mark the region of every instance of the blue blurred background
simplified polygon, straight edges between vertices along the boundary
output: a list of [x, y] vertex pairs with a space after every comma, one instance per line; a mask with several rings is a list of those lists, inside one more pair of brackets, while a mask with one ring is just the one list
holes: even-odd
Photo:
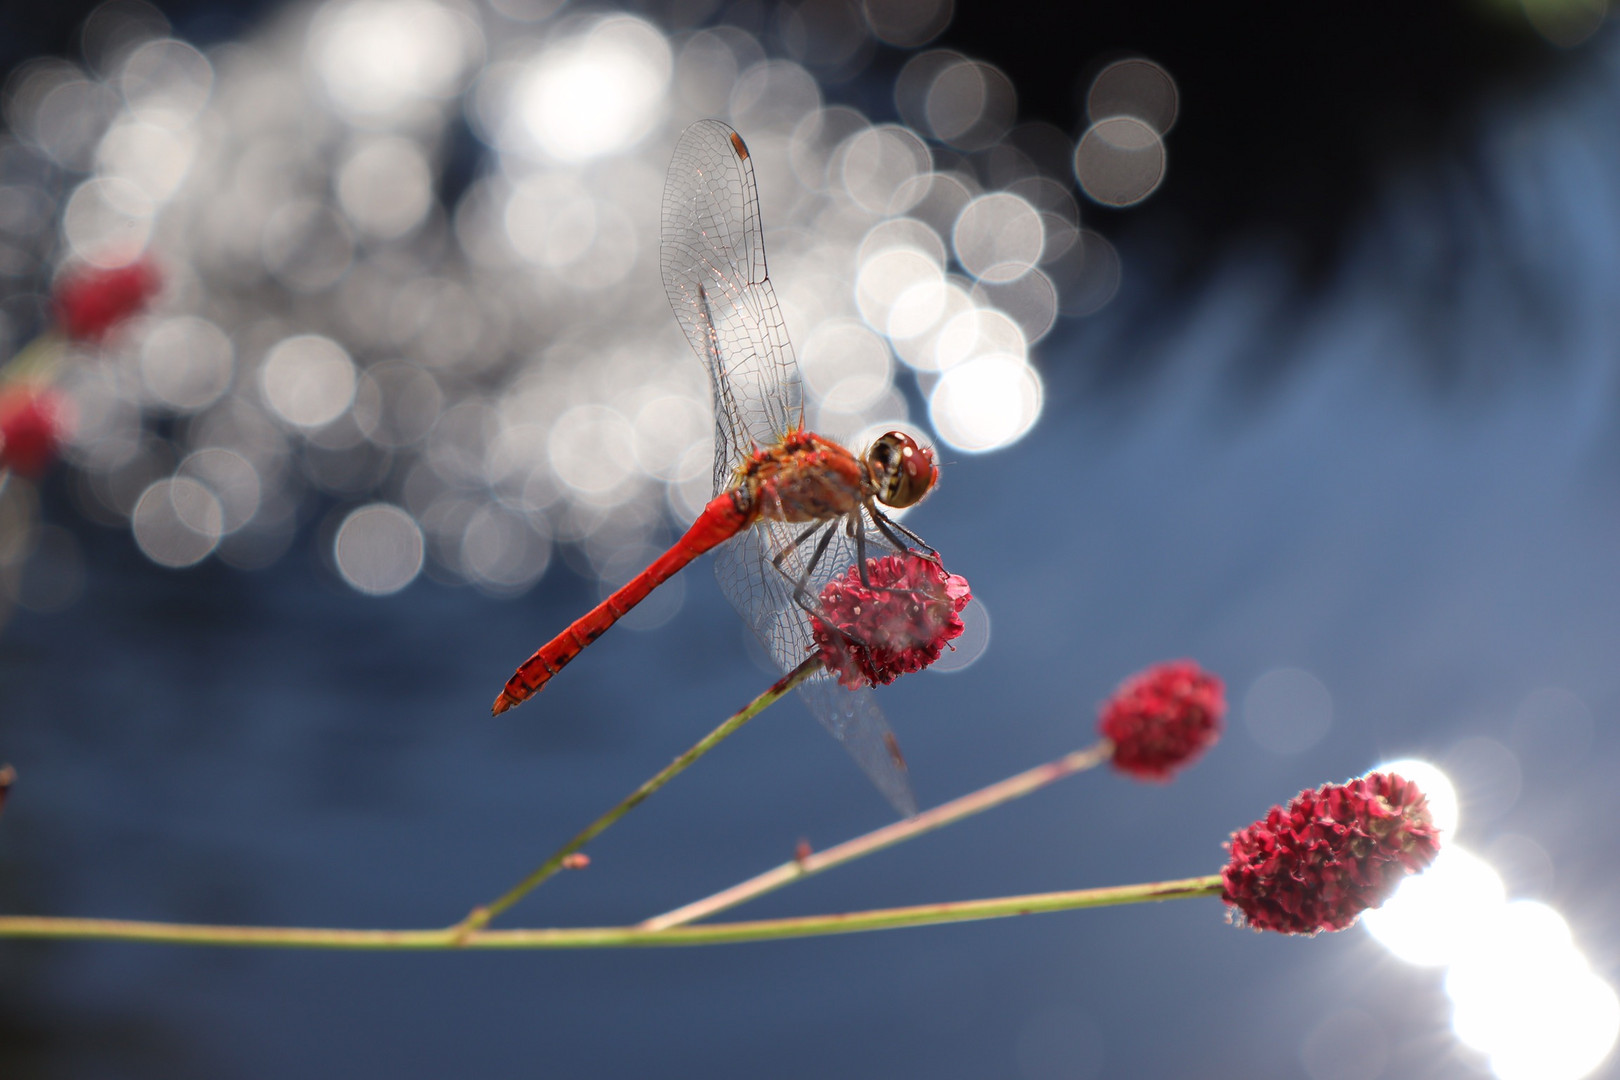
[[[1232, 707], [1227, 737], [1166, 788], [1092, 774], [771, 896], [738, 913], [763, 917], [1159, 879], [1215, 872], [1226, 836], [1300, 789], [1419, 756], [1447, 770], [1462, 802], [1458, 843], [1487, 858], [1512, 897], [1550, 904], [1600, 978], [1620, 974], [1620, 482], [1613, 425], [1620, 379], [1620, 45], [1601, 8], [1374, 5], [1352, 17], [1288, 13], [1254, 25], [1231, 14], [1148, 4], [1138, 12], [1013, 19], [1007, 5], [962, 4], [929, 38], [865, 32], [848, 54], [815, 53], [816, 5], [639, 11], [679, 51], [696, 34], [809, 71], [834, 128], [854, 111], [917, 132], [927, 174], [972, 178], [1042, 214], [1046, 247], [1014, 274], [972, 252], [947, 221], [939, 283], [957, 288], [1028, 350], [987, 352], [1015, 387], [1011, 417], [950, 414], [936, 394], [954, 369], [873, 313], [852, 253], [885, 220], [826, 139], [772, 97], [742, 133], [760, 147], [842, 161], [842, 191], [789, 196], [801, 168], [760, 169], [774, 266], [801, 353], [824, 318], [885, 335], [882, 392], [824, 410], [849, 429], [911, 419], [945, 459], [942, 489], [907, 519], [973, 583], [988, 646], [971, 665], [913, 676], [879, 693], [926, 806], [1090, 742], [1096, 703], [1133, 671], [1188, 655], [1225, 678]], [[79, 28], [92, 10], [5, 8], [13, 133], [30, 85], [24, 60], [67, 55], [99, 86], [144, 42], [189, 41], [211, 64], [211, 109], [275, 110], [253, 92], [313, 82], [334, 126], [419, 141], [432, 195], [415, 220], [369, 216], [341, 184], [360, 151], [301, 119], [326, 172], [300, 159], [308, 186], [336, 206], [351, 245], [338, 266], [328, 251], [255, 246], [243, 271], [221, 195], [243, 171], [210, 170], [210, 147], [242, 134], [200, 110], [188, 174], [120, 218], [67, 209], [85, 180], [133, 158], [20, 133], [0, 177], [49, 198], [50, 230], [9, 239], [11, 348], [36, 330], [53, 265], [96, 256], [97, 229], [143, 222], [174, 283], [153, 318], [81, 368], [86, 405], [107, 427], [76, 438], [66, 461], [5, 519], [31, 549], [6, 575], [8, 620], [0, 631], [0, 754], [21, 777], [0, 821], [0, 905], [8, 912], [318, 926], [443, 926], [497, 893], [770, 680], [704, 565], [638, 630], [616, 629], [535, 703], [492, 721], [487, 703], [516, 663], [670, 532], [692, 505], [693, 472], [626, 468], [622, 515], [551, 461], [553, 491], [488, 447], [556, 454], [510, 414], [576, 392], [587, 407], [594, 352], [630, 347], [570, 323], [612, 321], [614, 297], [642, 304], [620, 319], [703, 394], [649, 270], [658, 176], [684, 121], [669, 110], [580, 174], [623, 177], [632, 256], [618, 277], [603, 272], [601, 293], [561, 295], [561, 279], [594, 273], [514, 224], [513, 191], [553, 198], [566, 132], [537, 151], [501, 141], [502, 36], [541, 44], [578, 13], [549, 5], [442, 6], [482, 28], [478, 53], [422, 107], [315, 73], [278, 84], [278, 66], [318, 52], [309, 8], [118, 5], [124, 43], [101, 56]], [[659, 952], [364, 955], [0, 943], [0, 1072], [7, 1076], [1307, 1076], [1311, 1079], [1618, 1074], [1491, 1060], [1455, 1034], [1443, 968], [1408, 965], [1360, 929], [1307, 941], [1233, 929], [1214, 900], [825, 939]], [[588, 871], [560, 876], [508, 916], [509, 925], [635, 922], [785, 860], [801, 836], [820, 848], [886, 822], [890, 812], [796, 701], [748, 727], [592, 846]], [[275, 351], [300, 334], [336, 341], [384, 400], [408, 363], [433, 374], [439, 400], [423, 427], [485, 410], [475, 479], [456, 472], [467, 442], [342, 422], [276, 397]], [[429, 280], [472, 301], [474, 337], [504, 319], [498, 363], [370, 324], [358, 282]], [[1017, 96], [1016, 128], [947, 130], [926, 92], [918, 114], [909, 67], [927, 48], [993, 64]], [[1086, 173], [1085, 139], [1112, 117], [1087, 98], [1110, 62], [1144, 56], [1174, 80], [1176, 112], [1119, 113], [1145, 131], [1129, 167]], [[416, 523], [417, 564], [403, 586], [343, 565], [336, 537], [349, 513], [382, 502]], [[232, 389], [209, 396], [206, 362], [171, 371], [145, 343], [184, 317], [223, 328]], [[214, 491], [214, 533], [144, 532], [138, 499], [151, 483]], [[264, 497], [231, 532], [231, 499], [200, 464], [199, 448], [230, 448]], [[475, 193], [504, 199], [511, 255], [487, 256]], [[138, 92], [102, 107], [95, 140], [124, 108], [147, 125]], [[1136, 189], [1142, 154], [1160, 154], [1162, 176]]]

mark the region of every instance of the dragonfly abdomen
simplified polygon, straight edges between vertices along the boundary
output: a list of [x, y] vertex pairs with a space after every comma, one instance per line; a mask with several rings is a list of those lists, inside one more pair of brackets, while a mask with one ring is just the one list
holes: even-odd
[[538, 650], [515, 671], [492, 706], [492, 713], [497, 715], [531, 697], [575, 657], [658, 587], [696, 558], [754, 523], [755, 515], [740, 493], [726, 492], [711, 501], [684, 535], [653, 563]]

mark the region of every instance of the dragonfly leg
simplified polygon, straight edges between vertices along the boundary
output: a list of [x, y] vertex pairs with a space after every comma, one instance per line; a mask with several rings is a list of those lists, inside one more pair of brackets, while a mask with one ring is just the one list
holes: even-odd
[[899, 522], [890, 518], [875, 507], [868, 506], [868, 509], [872, 516], [874, 523], [889, 541], [898, 548], [906, 547], [889, 529], [897, 529], [937, 561], [938, 552], [928, 544], [922, 538]]
[[[851, 516], [848, 532], [854, 537], [857, 550], [857, 564], [863, 586], [876, 592], [901, 593], [912, 595], [918, 595], [920, 591], [916, 589], [878, 586], [873, 585], [868, 576], [865, 549], [865, 529], [858, 526], [858, 518]], [[890, 525], [903, 529], [903, 527], [874, 511], [873, 520], [888, 541], [895, 547], [902, 550], [906, 547], [886, 528]], [[929, 553], [937, 558], [937, 553], [925, 544], [921, 545], [928, 549]], [[905, 530], [909, 536], [916, 536]]]
[[790, 552], [794, 550], [818, 530], [822, 535], [806, 564], [805, 569], [793, 584], [793, 599], [808, 612], [815, 613], [819, 606], [814, 598], [808, 593], [808, 585], [816, 567], [830, 543], [835, 531], [830, 528], [823, 529], [822, 524], [816, 524], [797, 537], [791, 546], [773, 557], [772, 564], [782, 576], [793, 580], [781, 564]]

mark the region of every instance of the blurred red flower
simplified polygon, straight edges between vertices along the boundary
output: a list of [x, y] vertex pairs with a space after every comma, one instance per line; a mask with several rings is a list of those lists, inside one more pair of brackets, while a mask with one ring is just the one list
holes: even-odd
[[946, 572], [937, 558], [910, 552], [866, 560], [866, 582], [862, 581], [859, 567], [851, 567], [846, 574], [827, 583], [820, 592], [820, 612], [811, 619], [815, 644], [826, 668], [850, 689], [889, 683], [902, 674], [918, 671], [937, 660], [947, 642], [963, 634], [964, 626], [958, 614], [972, 598], [966, 578]]
[[1406, 875], [1424, 870], [1437, 856], [1440, 842], [1423, 794], [1416, 784], [1393, 774], [1373, 773], [1348, 783], [1301, 792], [1285, 807], [1274, 807], [1264, 819], [1231, 836], [1229, 862], [1223, 872], [1224, 901], [1241, 911], [1241, 921], [1254, 929], [1300, 934], [1343, 929], [1353, 924], [1362, 911], [1382, 905]]
[[0, 389], [0, 466], [29, 477], [40, 476], [54, 460], [67, 433], [69, 412], [66, 399], [56, 391], [39, 385], [19, 384]]
[[145, 259], [114, 268], [80, 268], [69, 272], [57, 280], [53, 300], [56, 323], [66, 336], [77, 341], [99, 342], [121, 323], [142, 310], [161, 288], [161, 276], [154, 264]]
[[1167, 782], [1175, 771], [1192, 762], [1217, 741], [1222, 731], [1226, 704], [1221, 680], [1190, 661], [1171, 661], [1151, 667], [1124, 681], [1100, 710], [1098, 732], [1114, 744], [1113, 766], [1138, 779]]

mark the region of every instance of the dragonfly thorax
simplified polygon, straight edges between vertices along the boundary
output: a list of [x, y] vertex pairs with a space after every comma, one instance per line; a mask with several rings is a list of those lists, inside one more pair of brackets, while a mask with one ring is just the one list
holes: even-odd
[[937, 482], [939, 471], [931, 450], [903, 432], [891, 431], [877, 439], [867, 451], [865, 463], [878, 500], [889, 507], [902, 508], [914, 505], [927, 495]]

